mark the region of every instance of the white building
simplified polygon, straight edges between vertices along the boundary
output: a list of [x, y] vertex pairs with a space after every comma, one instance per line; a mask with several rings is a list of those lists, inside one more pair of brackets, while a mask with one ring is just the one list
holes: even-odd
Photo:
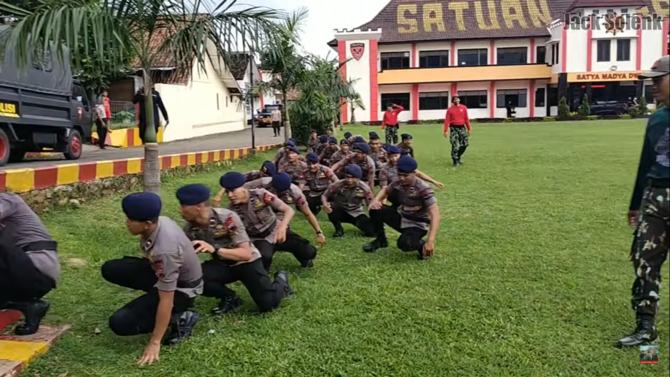
[[[655, 60], [668, 53], [668, 0], [529, 0], [512, 2], [499, 0], [419, 1], [392, 0], [373, 20], [353, 30], [335, 30], [335, 39], [328, 43], [338, 52], [341, 61], [349, 61], [343, 70], [347, 79], [358, 79], [355, 85], [366, 106], [366, 111], [356, 110], [357, 121], [379, 122], [388, 102], [399, 104], [405, 108], [398, 118], [403, 121], [442, 119], [454, 94], [469, 108], [470, 118], [506, 118], [508, 103], [516, 108], [516, 117], [540, 117], [557, 115], [557, 103], [564, 96], [574, 111], [586, 93], [592, 102], [621, 101], [650, 94], [636, 76], [649, 69]], [[630, 21], [620, 30], [606, 32], [604, 15], [624, 15]], [[346, 123], [351, 117], [351, 109], [344, 103], [342, 119]], [[633, 23], [642, 18], [644, 26], [634, 30]], [[652, 23], [654, 15], [665, 15], [664, 19]], [[579, 20], [580, 27], [569, 27], [571, 21]], [[589, 15], [596, 21], [588, 25]]]

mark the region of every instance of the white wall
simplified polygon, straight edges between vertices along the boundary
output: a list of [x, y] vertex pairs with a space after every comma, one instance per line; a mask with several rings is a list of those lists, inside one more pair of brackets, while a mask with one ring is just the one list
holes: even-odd
[[[360, 96], [362, 101], [365, 106], [365, 110], [357, 109], [356, 114], [356, 122], [366, 121], [370, 121], [370, 77], [371, 73], [370, 66], [370, 40], [345, 40], [346, 59], [349, 61], [346, 64], [346, 71], [347, 79], [357, 79], [354, 85], [354, 89]], [[354, 59], [351, 53], [351, 43], [360, 43], [364, 44], [364, 52], [359, 60]], [[347, 117], [347, 121], [351, 121], [351, 107], [348, 103], [346, 106]], [[381, 107], [381, 103], [378, 102], [378, 107], [377, 111], [379, 112], [378, 118], [381, 122], [382, 116]]]
[[650, 69], [654, 62], [667, 53], [667, 46], [663, 46], [663, 32], [654, 30], [642, 30], [642, 54], [641, 69], [646, 70]]
[[[273, 93], [266, 93], [262, 94], [263, 104], [271, 104], [280, 103], [281, 101], [280, 95]], [[272, 73], [265, 71], [259, 71], [263, 82], [270, 82], [272, 79]], [[257, 105], [256, 104], [253, 111], [261, 107], [260, 102], [261, 102], [260, 98], [256, 101]], [[260, 78], [254, 76], [254, 81], [260, 80]]]
[[238, 96], [232, 96], [221, 80], [209, 59], [207, 59], [205, 68], [207, 75], [198, 69], [195, 63], [190, 82], [186, 85], [156, 84], [156, 89], [160, 93], [170, 118], [170, 124], [165, 133], [164, 142], [186, 139], [213, 134], [235, 131], [244, 129], [246, 125], [245, 109]]
[[[567, 44], [567, 51], [566, 72], [587, 72], [587, 31], [583, 30], [566, 30]], [[559, 56], [561, 60], [559, 71], [562, 71], [563, 48], [562, 45], [559, 49]], [[592, 49], [593, 53], [592, 55], [594, 62], [597, 58], [596, 53], [596, 49]], [[594, 39], [592, 43], [596, 43]], [[561, 44], [566, 42], [561, 41]], [[609, 72], [609, 65], [607, 69]]]

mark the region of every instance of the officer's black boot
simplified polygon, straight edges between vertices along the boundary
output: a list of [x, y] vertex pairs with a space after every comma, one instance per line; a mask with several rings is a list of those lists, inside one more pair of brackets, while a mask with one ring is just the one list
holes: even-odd
[[243, 302], [242, 299], [237, 296], [231, 296], [224, 299], [220, 300], [219, 305], [212, 309], [212, 314], [221, 315], [232, 312], [241, 306]]
[[419, 245], [420, 245], [417, 251], [419, 260], [425, 260], [430, 258], [432, 256], [430, 255], [424, 256], [423, 248], [424, 248], [426, 241], [422, 239], [419, 241]]
[[186, 311], [181, 314], [170, 326], [171, 330], [169, 334], [162, 343], [166, 346], [175, 345], [179, 343], [190, 337], [191, 333], [199, 318], [198, 314], [194, 312]]
[[274, 278], [275, 282], [280, 281], [283, 283], [284, 287], [285, 297], [287, 298], [291, 298], [295, 297], [295, 293], [289, 283], [288, 276], [287, 272], [283, 271], [278, 271], [277, 273], [276, 271]]
[[21, 312], [24, 317], [24, 323], [15, 327], [14, 333], [19, 336], [23, 336], [35, 334], [38, 331], [41, 321], [50, 308], [50, 303], [41, 299], [25, 302], [9, 302], [4, 305], [3, 309], [15, 310]]
[[335, 232], [333, 235], [334, 238], [339, 238], [344, 236], [344, 230], [341, 224], [339, 223], [337, 224], [333, 224], [335, 228]]
[[618, 347], [638, 347], [642, 345], [652, 344], [658, 341], [658, 335], [655, 324], [655, 319], [653, 315], [645, 314], [641, 315], [637, 314], [637, 325], [634, 331], [628, 336], [618, 340]]
[[302, 261], [300, 262], [302, 267], [307, 268], [312, 268], [313, 266], [313, 260], [309, 260], [305, 261]]
[[382, 249], [388, 247], [388, 243], [387, 239], [385, 235], [381, 236], [378, 236], [375, 240], [370, 243], [364, 245], [363, 247], [363, 251], [366, 252], [371, 253], [377, 251], [378, 249]]
[[459, 165], [459, 160], [456, 158], [452, 158], [454, 168], [455, 167]]

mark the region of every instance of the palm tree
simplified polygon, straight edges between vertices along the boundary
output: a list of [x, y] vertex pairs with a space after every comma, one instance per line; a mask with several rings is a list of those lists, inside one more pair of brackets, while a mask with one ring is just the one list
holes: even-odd
[[260, 68], [271, 75], [270, 81], [264, 82], [257, 82], [254, 87], [256, 93], [280, 93], [283, 105], [282, 109], [285, 129], [284, 134], [286, 142], [292, 136], [292, 132], [288, 109], [287, 97], [290, 92], [294, 91], [302, 80], [308, 58], [299, 54], [297, 50], [299, 43], [299, 36], [302, 31], [302, 27], [308, 15], [308, 9], [300, 8], [287, 16], [280, 25], [281, 33], [278, 42], [264, 47], [262, 51]]
[[[326, 128], [333, 128], [338, 114], [341, 110], [342, 100], [355, 97], [355, 92], [351, 86], [353, 82], [349, 81], [344, 81], [341, 75], [341, 68], [348, 62], [340, 62], [337, 58], [310, 56], [307, 68], [303, 75], [301, 80], [296, 89], [299, 93], [299, 98], [290, 106], [290, 112], [295, 121], [295, 132], [298, 139], [305, 141], [311, 127], [322, 133]], [[357, 102], [358, 106], [363, 104]]]
[[[3, 47], [17, 51], [17, 62], [22, 67], [28, 67], [27, 43], [30, 37], [39, 42], [40, 48], [45, 48], [53, 41], [61, 41], [57, 44], [58, 58], [63, 59], [64, 47], [69, 48], [73, 55], [104, 57], [101, 61], [113, 67], [122, 64], [125, 56], [130, 55], [135, 57], [143, 75], [147, 125], [145, 136], [144, 186], [146, 191], [160, 192], [160, 174], [157, 138], [154, 126], [151, 86], [151, 72], [155, 62], [168, 55], [177, 67], [177, 72], [191, 72], [195, 61], [203, 71], [209, 55], [216, 55], [226, 61], [229, 51], [236, 51], [240, 48], [263, 44], [273, 46], [279, 29], [277, 21], [284, 18], [284, 14], [276, 10], [258, 7], [239, 8], [236, 0], [221, 0], [210, 7], [200, 0], [52, 0], [43, 2], [32, 10], [25, 10], [4, 2], [0, 2], [0, 11], [19, 17]], [[80, 43], [82, 39], [87, 40], [92, 39], [94, 43]], [[283, 51], [274, 47], [269, 53]]]
[[347, 84], [349, 88], [349, 92], [346, 98], [347, 101], [351, 107], [351, 123], [356, 123], [355, 113], [355, 109], [359, 108], [366, 111], [365, 105], [360, 95], [354, 88], [355, 83], [360, 79], [357, 78], [355, 79], [349, 79]]

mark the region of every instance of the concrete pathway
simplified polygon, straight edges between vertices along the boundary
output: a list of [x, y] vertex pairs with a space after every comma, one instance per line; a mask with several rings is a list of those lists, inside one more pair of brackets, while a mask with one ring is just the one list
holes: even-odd
[[[212, 135], [185, 140], [163, 143], [159, 147], [159, 155], [169, 155], [174, 154], [251, 147], [251, 129], [239, 131]], [[144, 153], [143, 147], [119, 148], [109, 147], [105, 150], [101, 150], [96, 147], [86, 145], [81, 158], [73, 161], [64, 159], [61, 154], [56, 154], [52, 157], [40, 157], [18, 163], [12, 163], [0, 168], [0, 171], [7, 170], [46, 167], [66, 164], [81, 163], [143, 157]], [[276, 144], [283, 142], [285, 136], [275, 137], [271, 128], [256, 128], [256, 145]]]

